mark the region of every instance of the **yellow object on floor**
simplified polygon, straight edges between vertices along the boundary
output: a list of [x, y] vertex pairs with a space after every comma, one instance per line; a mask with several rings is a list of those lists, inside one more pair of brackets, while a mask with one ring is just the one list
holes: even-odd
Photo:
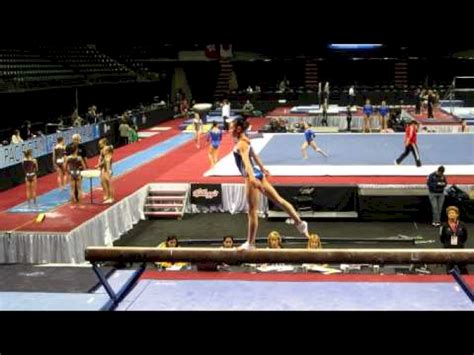
[[[202, 133], [206, 133], [212, 128], [212, 124], [204, 124], [201, 131]], [[184, 131], [187, 132], [194, 132], [194, 126], [193, 124], [189, 124]]]

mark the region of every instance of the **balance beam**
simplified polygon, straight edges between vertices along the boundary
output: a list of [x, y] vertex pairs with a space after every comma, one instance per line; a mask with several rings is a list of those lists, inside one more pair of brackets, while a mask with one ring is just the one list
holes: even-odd
[[474, 263], [474, 249], [313, 249], [265, 249], [245, 250], [214, 248], [161, 248], [139, 247], [88, 247], [85, 252], [85, 259], [93, 263], [109, 261], [122, 262], [207, 262], [232, 264], [245, 263], [356, 263], [381, 264], [433, 264], [456, 263]]

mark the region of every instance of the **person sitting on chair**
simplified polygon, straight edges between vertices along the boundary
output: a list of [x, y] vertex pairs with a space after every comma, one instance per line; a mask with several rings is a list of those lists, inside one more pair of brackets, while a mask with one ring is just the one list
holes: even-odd
[[[169, 235], [166, 240], [166, 241], [159, 244], [157, 248], [180, 248], [178, 239], [176, 235]], [[173, 266], [183, 267], [183, 266], [187, 265], [187, 263], [181, 262], [175, 262], [177, 263], [171, 262], [160, 262], [156, 263], [156, 266], [161, 268], [166, 269]]]

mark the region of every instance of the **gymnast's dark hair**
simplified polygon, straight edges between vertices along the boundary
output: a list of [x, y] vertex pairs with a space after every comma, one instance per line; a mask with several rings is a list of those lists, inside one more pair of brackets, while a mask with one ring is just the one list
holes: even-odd
[[176, 241], [176, 246], [180, 245], [179, 244], [178, 239], [176, 235], [169, 235], [167, 238], [166, 243], [167, 245], [169, 241], [174, 240]]

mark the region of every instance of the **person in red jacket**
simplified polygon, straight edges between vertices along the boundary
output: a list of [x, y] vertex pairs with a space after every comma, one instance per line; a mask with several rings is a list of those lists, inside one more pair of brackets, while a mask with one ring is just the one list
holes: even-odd
[[407, 127], [405, 131], [405, 150], [400, 156], [400, 157], [395, 160], [395, 164], [398, 165], [407, 157], [410, 152], [412, 152], [416, 162], [417, 167], [421, 167], [422, 165], [420, 157], [419, 150], [417, 144], [417, 127], [418, 123], [414, 120], [412, 120]]

